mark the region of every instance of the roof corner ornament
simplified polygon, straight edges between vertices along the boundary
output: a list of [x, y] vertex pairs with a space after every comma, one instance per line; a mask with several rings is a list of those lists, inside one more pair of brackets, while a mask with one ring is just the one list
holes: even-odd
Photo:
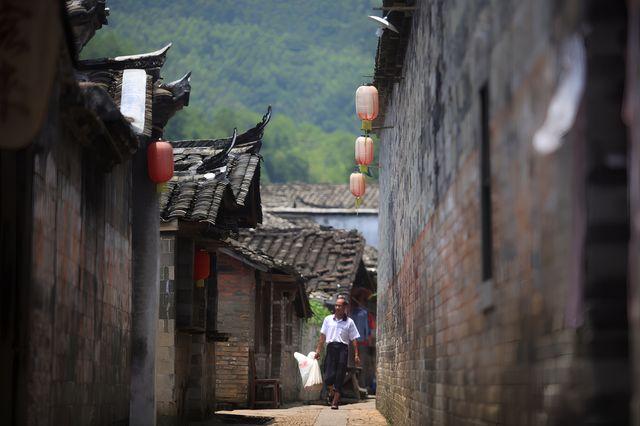
[[65, 6], [69, 22], [74, 36], [74, 42], [76, 53], [79, 53], [101, 27], [108, 24], [107, 16], [109, 16], [110, 10], [106, 6], [106, 0], [65, 0]]
[[180, 79], [167, 83], [161, 83], [154, 86], [153, 93], [153, 136], [158, 138], [163, 136], [164, 128], [170, 119], [174, 116], [176, 112], [189, 105], [191, 87], [190, 83], [191, 75], [191, 70]]

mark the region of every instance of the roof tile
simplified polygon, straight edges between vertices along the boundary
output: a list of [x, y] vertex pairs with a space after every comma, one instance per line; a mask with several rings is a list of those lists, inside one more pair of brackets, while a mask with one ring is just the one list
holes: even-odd
[[[261, 190], [262, 203], [266, 209], [281, 208], [301, 209], [308, 208], [327, 208], [354, 209], [355, 203], [348, 185], [342, 184], [338, 185], [332, 184], [309, 184], [297, 183], [295, 184], [272, 184], [262, 185]], [[361, 208], [366, 209], [378, 209], [378, 200], [379, 192], [377, 183], [368, 183]]]

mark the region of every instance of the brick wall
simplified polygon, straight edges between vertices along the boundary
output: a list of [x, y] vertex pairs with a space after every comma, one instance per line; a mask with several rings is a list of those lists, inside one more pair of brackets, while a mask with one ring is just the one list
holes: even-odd
[[47, 425], [68, 424], [127, 424], [129, 415], [131, 298], [131, 231], [130, 227], [131, 175], [127, 165], [118, 166], [108, 173], [100, 172], [94, 161], [71, 136], [64, 134], [55, 117], [50, 117], [34, 155], [31, 282], [28, 303], [28, 348], [26, 364], [26, 423]]
[[207, 342], [206, 346], [205, 363], [206, 387], [206, 403], [209, 408], [215, 409], [216, 403], [216, 396], [215, 392], [216, 386], [216, 361], [215, 352], [216, 342]]
[[[163, 233], [160, 238], [159, 305], [159, 318], [157, 330], [156, 359], [156, 400], [158, 424], [173, 424], [183, 413], [184, 389], [186, 385], [186, 367], [189, 358], [184, 352], [188, 345], [185, 341], [188, 336], [177, 339], [180, 333], [176, 331], [175, 309], [176, 255], [176, 236], [172, 233]], [[183, 345], [177, 345], [179, 339]]]
[[[300, 352], [302, 344], [302, 319], [295, 314], [294, 299], [296, 292], [296, 285], [289, 285], [283, 290], [284, 284], [275, 283], [276, 289], [276, 302], [281, 306], [280, 313], [280, 317], [276, 322], [283, 325], [276, 328], [280, 333], [279, 340], [281, 344], [280, 356], [273, 358], [278, 358], [280, 362], [277, 369], [279, 378], [282, 389], [282, 401], [289, 402], [299, 400], [300, 393], [302, 386], [301, 380], [298, 368], [298, 363], [293, 356], [294, 352]], [[290, 325], [291, 340], [287, 342], [287, 323]], [[288, 297], [285, 297], [284, 292], [288, 293]], [[287, 310], [289, 314], [287, 321]]]
[[[640, 46], [639, 40], [640, 32], [640, 1], [633, 0], [629, 2], [629, 14], [628, 49], [629, 53], [627, 67], [629, 79], [626, 86], [627, 103], [625, 107], [625, 118], [630, 127], [629, 140], [631, 148], [630, 170], [631, 218], [637, 218], [640, 212], [640, 106], [638, 101], [640, 97]], [[631, 234], [630, 259], [636, 259], [630, 262], [630, 310], [629, 314], [632, 330], [633, 355], [635, 359], [640, 359], [640, 264], [637, 259], [640, 255], [640, 221], [632, 219]], [[640, 426], [640, 369], [636, 366], [633, 373], [633, 387], [634, 391], [632, 403], [633, 425]]]
[[[213, 385], [212, 381], [215, 376], [213, 343], [206, 343], [205, 333], [192, 333], [176, 327], [177, 294], [192, 295], [190, 290], [194, 285], [192, 275], [193, 241], [182, 239], [180, 245], [175, 234], [171, 232], [163, 232], [160, 241], [160, 274], [158, 335], [156, 349], [156, 397], [158, 424], [163, 425], [181, 424], [186, 419], [199, 419], [205, 416], [208, 408], [213, 407]], [[181, 308], [183, 317], [188, 317], [192, 307], [184, 298]]]
[[217, 258], [218, 272], [218, 315], [217, 330], [222, 333], [230, 333], [231, 336], [227, 342], [217, 342], [215, 346], [216, 365], [216, 385], [215, 389], [216, 403], [220, 405], [231, 404], [239, 406], [247, 406], [248, 401], [249, 357], [249, 349], [254, 347], [255, 274], [253, 269], [235, 259], [219, 253]]
[[[585, 354], [585, 341], [590, 338], [582, 313], [582, 249], [585, 201], [585, 116], [581, 112], [575, 127], [557, 153], [544, 157], [534, 154], [531, 143], [534, 132], [542, 122], [560, 70], [559, 51], [560, 42], [580, 25], [584, 12], [577, 1], [527, 1], [491, 2], [420, 2], [415, 14], [401, 82], [396, 84], [384, 125], [394, 127], [382, 131], [380, 144], [380, 247], [378, 293], [378, 409], [395, 424], [472, 425], [582, 424], [586, 403], [595, 381], [591, 354]], [[491, 280], [483, 280], [480, 190], [481, 89], [488, 86], [493, 268]], [[624, 370], [616, 359], [607, 370], [613, 386], [617, 386], [615, 376]]]

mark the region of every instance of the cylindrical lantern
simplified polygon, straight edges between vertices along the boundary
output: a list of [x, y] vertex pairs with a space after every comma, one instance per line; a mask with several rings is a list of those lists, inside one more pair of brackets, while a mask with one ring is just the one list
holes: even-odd
[[357, 165], [363, 165], [367, 166], [372, 163], [374, 156], [374, 147], [373, 140], [368, 137], [361, 136], [356, 139], [355, 144], [355, 157]]
[[209, 253], [205, 250], [199, 250], [195, 252], [194, 261], [194, 278], [196, 281], [196, 287], [204, 287], [204, 280], [209, 277], [210, 271], [210, 258]]
[[378, 115], [379, 110], [378, 91], [374, 86], [361, 86], [357, 89], [355, 98], [356, 106], [356, 111], [359, 118], [361, 120], [369, 122], [375, 120]]
[[365, 175], [359, 172], [355, 172], [350, 174], [350, 189], [353, 196], [357, 198], [361, 198], [365, 193]]
[[174, 169], [173, 150], [171, 144], [165, 141], [156, 141], [149, 144], [147, 148], [148, 169], [148, 173], [151, 180], [160, 186], [160, 185], [169, 181], [173, 176]]

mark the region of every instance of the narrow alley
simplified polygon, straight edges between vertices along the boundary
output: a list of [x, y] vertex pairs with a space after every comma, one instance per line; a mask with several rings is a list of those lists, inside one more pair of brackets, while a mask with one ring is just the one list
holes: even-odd
[[288, 425], [329, 426], [640, 426], [640, 0], [30, 0], [0, 0], [0, 422], [9, 426], [149, 426]]

